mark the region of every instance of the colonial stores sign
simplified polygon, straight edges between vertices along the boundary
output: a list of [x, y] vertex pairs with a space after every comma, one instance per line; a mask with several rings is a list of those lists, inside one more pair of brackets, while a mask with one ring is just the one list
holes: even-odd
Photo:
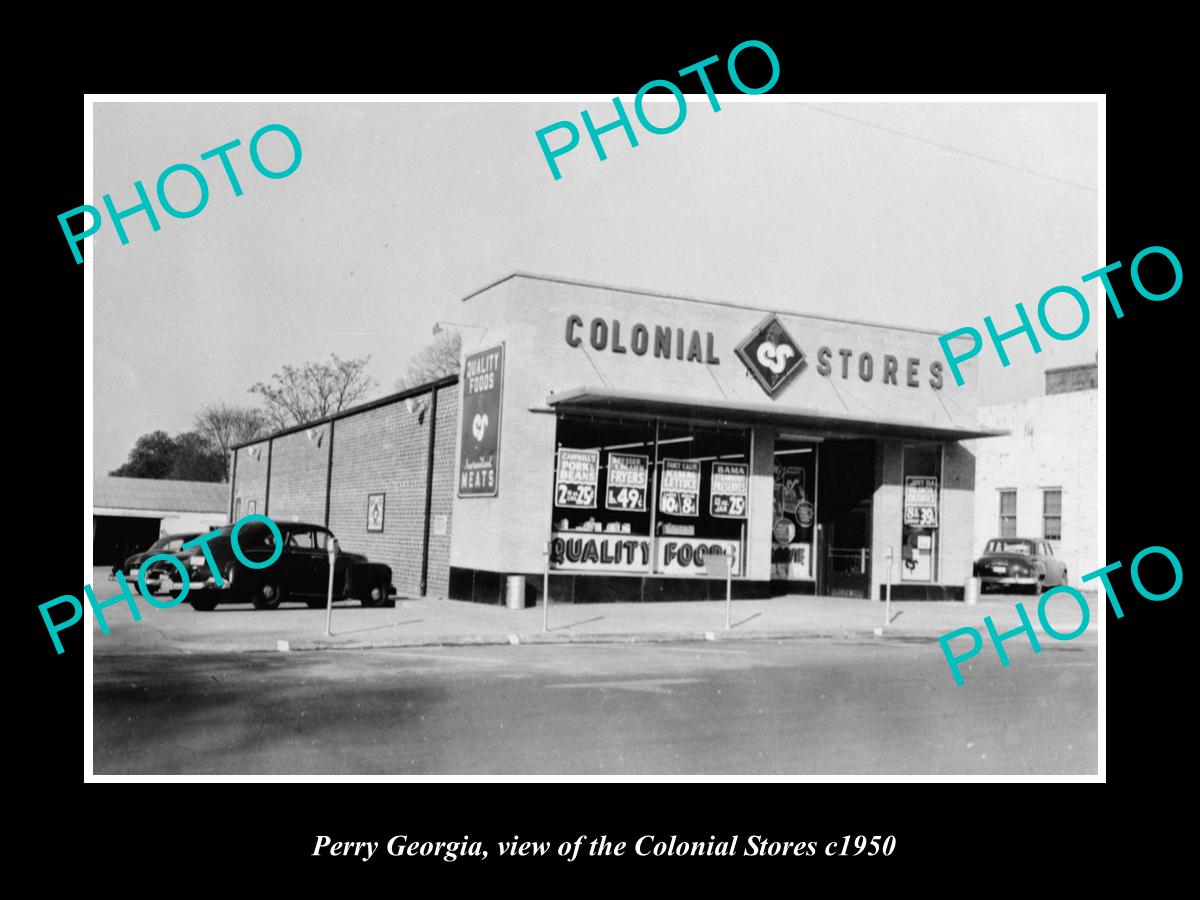
[[[711, 366], [720, 365], [714, 333], [670, 325], [627, 324], [617, 319], [593, 318], [587, 322], [580, 315], [572, 314], [566, 318], [564, 339], [572, 348], [584, 348], [585, 341], [593, 350], [700, 363]], [[924, 369], [921, 358], [874, 353], [846, 347], [820, 346], [815, 351], [815, 371], [821, 376], [918, 388], [925, 382], [931, 389], [940, 390], [943, 385], [943, 362], [934, 360]], [[759, 323], [735, 348], [735, 354], [767, 395], [773, 397], [809, 366], [810, 357], [773, 313]]]

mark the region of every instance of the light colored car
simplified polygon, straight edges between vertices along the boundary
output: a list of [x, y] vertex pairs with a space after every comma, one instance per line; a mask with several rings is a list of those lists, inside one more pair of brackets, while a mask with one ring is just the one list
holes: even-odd
[[1024, 588], [1039, 594], [1046, 589], [1068, 584], [1067, 566], [1055, 557], [1050, 543], [1043, 539], [1011, 538], [997, 538], [988, 541], [983, 554], [974, 564], [974, 575], [980, 579], [982, 589], [997, 588]]

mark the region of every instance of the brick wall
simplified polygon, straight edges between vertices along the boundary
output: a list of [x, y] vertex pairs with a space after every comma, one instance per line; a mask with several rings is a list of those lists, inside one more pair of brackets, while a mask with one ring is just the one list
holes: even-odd
[[325, 494], [328, 462], [330, 425], [326, 423], [315, 427], [313, 437], [302, 431], [275, 438], [272, 445], [271, 485], [269, 515], [276, 521], [299, 521], [320, 524], [325, 522]]
[[[331, 475], [328, 525], [343, 548], [392, 567], [394, 584], [401, 595], [420, 595], [430, 431], [436, 429], [426, 595], [445, 597], [448, 590], [457, 429], [458, 385], [453, 383], [439, 390], [436, 422], [432, 413], [432, 392], [410, 398], [426, 408], [410, 412], [404, 399], [315, 426], [312, 430], [321, 432], [319, 445], [306, 429], [271, 439], [269, 516], [280, 521], [325, 522], [327, 476]], [[260, 514], [266, 509], [268, 442], [263, 440], [257, 461], [247, 446], [236, 451], [237, 466], [231, 491], [240, 501], [240, 515], [246, 515], [248, 501], [255, 500]], [[368, 494], [385, 494], [384, 531], [367, 532]], [[444, 535], [434, 534], [438, 517], [445, 517]]]
[[[452, 385], [438, 390], [432, 501], [431, 506], [431, 529], [429, 539], [429, 552], [427, 596], [444, 597], [448, 596], [451, 537], [453, 529], [453, 505], [455, 489], [455, 474], [457, 462], [458, 385]], [[440, 516], [445, 518], [446, 527], [443, 535], [438, 534], [436, 528]]]
[[1045, 370], [1045, 391], [1047, 395], [1083, 390], [1096, 389], [1098, 384], [1098, 369], [1095, 363], [1076, 366]]
[[[248, 514], [250, 501], [255, 501], [257, 514], [264, 514], [266, 495], [268, 456], [268, 443], [264, 441], [258, 444], [240, 448], [236, 452], [236, 466], [232, 491], [235, 501], [240, 501], [240, 505], [235, 504], [234, 515], [239, 518]], [[259, 452], [256, 460], [254, 452], [257, 447]]]
[[[424, 521], [425, 483], [430, 425], [430, 415], [426, 413], [422, 424], [402, 401], [336, 421], [333, 448], [332, 489], [329, 526], [344, 549], [365, 554], [371, 560], [391, 565], [394, 585], [401, 594], [419, 595]], [[384, 531], [367, 532], [368, 494], [385, 493]]]

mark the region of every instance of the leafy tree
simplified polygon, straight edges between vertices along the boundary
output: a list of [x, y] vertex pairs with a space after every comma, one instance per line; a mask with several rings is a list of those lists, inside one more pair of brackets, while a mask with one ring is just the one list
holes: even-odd
[[184, 432], [173, 438], [163, 431], [159, 430], [138, 438], [125, 463], [109, 473], [114, 476], [156, 479], [174, 479], [217, 482], [225, 480], [222, 453], [198, 432]]
[[194, 423], [195, 431], [204, 436], [213, 447], [219, 450], [222, 461], [221, 480], [228, 481], [229, 458], [233, 446], [253, 440], [266, 432], [269, 427], [266, 417], [261, 410], [251, 407], [237, 407], [221, 402], [207, 405], [197, 414]]
[[175, 439], [175, 454], [168, 478], [196, 481], [217, 482], [227, 481], [227, 460], [224, 454], [205, 437], [195, 431], [178, 434]]
[[370, 356], [359, 359], [343, 360], [332, 354], [330, 363], [310, 362], [298, 366], [285, 365], [281, 371], [273, 374], [269, 383], [258, 382], [248, 390], [261, 396], [266, 407], [265, 415], [271, 428], [280, 429], [319, 419], [347, 408], [368, 395], [378, 385], [364, 373]]
[[111, 471], [109, 475], [126, 477], [159, 479], [168, 478], [173, 464], [176, 450], [175, 442], [166, 432], [159, 430], [141, 436], [137, 440], [126, 462], [116, 469]]
[[461, 334], [453, 331], [443, 331], [433, 341], [415, 354], [408, 364], [405, 375], [396, 381], [395, 389], [399, 391], [431, 382], [459, 372], [461, 348]]

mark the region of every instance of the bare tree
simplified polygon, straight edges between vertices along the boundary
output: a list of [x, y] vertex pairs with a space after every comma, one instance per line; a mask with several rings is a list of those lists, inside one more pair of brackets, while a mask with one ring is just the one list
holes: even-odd
[[331, 362], [309, 362], [299, 367], [287, 365], [279, 372], [273, 374], [269, 385], [259, 381], [248, 390], [263, 397], [267, 421], [273, 428], [284, 428], [319, 419], [347, 408], [373, 391], [378, 384], [366, 375], [364, 370], [370, 358], [343, 360], [331, 354]]
[[414, 387], [458, 373], [461, 349], [461, 335], [453, 331], [443, 331], [433, 341], [414, 355], [408, 364], [405, 375], [397, 380], [395, 389], [399, 391]]
[[261, 410], [251, 407], [237, 407], [221, 402], [207, 405], [195, 416], [194, 429], [208, 440], [210, 444], [218, 449], [224, 462], [223, 480], [228, 480], [229, 455], [233, 446], [255, 439], [269, 430], [267, 418]]

